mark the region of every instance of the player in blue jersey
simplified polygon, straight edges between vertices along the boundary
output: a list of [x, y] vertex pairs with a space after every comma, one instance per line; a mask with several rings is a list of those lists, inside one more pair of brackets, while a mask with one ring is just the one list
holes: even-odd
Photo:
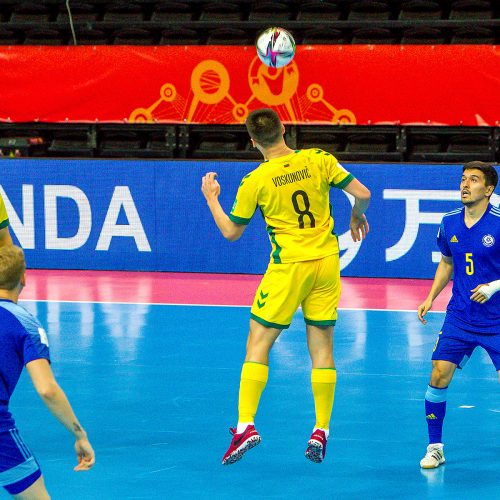
[[20, 436], [8, 407], [9, 401], [19, 379], [24, 365], [25, 366], [39, 395], [52, 413], [75, 437], [75, 449], [78, 461], [75, 471], [86, 470], [93, 466], [95, 459], [94, 452], [85, 432], [76, 417], [64, 393], [57, 383], [51, 370], [47, 335], [37, 319], [26, 310], [17, 304], [20, 293], [25, 284], [25, 264], [23, 251], [17, 246], [10, 245], [0, 247], [0, 443], [0, 485], [16, 498], [41, 500], [49, 498], [38, 463]]
[[422, 324], [426, 323], [424, 317], [431, 308], [433, 301], [448, 283], [454, 273], [452, 297], [448, 305], [444, 323], [437, 339], [432, 358], [432, 373], [425, 397], [425, 406], [429, 437], [429, 443], [426, 454], [420, 463], [420, 467], [428, 469], [437, 467], [445, 462], [442, 439], [442, 431], [446, 408], [446, 393], [456, 368], [462, 368], [477, 346], [484, 348], [491, 358], [500, 380], [500, 292], [500, 239], [500, 209], [490, 204], [490, 198], [498, 182], [498, 175], [494, 167], [486, 163], [474, 161], [464, 165], [460, 187], [463, 206], [445, 215], [440, 226], [437, 239], [442, 255], [431, 289], [426, 299], [418, 308], [418, 316]]
[[0, 247], [6, 245], [12, 245], [12, 240], [9, 231], [9, 221], [7, 213], [4, 202], [0, 195]]

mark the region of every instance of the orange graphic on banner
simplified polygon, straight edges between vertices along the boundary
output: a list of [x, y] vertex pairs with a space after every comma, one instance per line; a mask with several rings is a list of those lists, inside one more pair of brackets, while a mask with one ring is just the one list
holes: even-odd
[[248, 115], [251, 105], [256, 101], [275, 109], [284, 121], [294, 123], [310, 121], [340, 124], [356, 124], [356, 117], [350, 109], [338, 109], [325, 99], [323, 88], [319, 83], [313, 83], [308, 86], [304, 95], [298, 97], [299, 77], [299, 67], [294, 61], [283, 68], [277, 69], [266, 67], [256, 56], [250, 64], [248, 71], [248, 83], [251, 94], [246, 102], [237, 102], [230, 92], [230, 76], [225, 66], [216, 60], [205, 60], [196, 65], [191, 74], [190, 89], [188, 97], [179, 94], [173, 83], [165, 83], [160, 90], [160, 98], [148, 107], [134, 109], [128, 118], [131, 123], [148, 123], [168, 119], [190, 123], [203, 122], [226, 123], [243, 123]]

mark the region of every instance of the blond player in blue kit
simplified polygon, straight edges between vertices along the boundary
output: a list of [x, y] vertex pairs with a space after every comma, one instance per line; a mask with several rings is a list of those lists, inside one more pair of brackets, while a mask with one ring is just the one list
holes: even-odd
[[370, 201], [370, 191], [340, 165], [334, 156], [320, 149], [293, 150], [286, 145], [283, 135], [285, 130], [278, 116], [273, 110], [265, 108], [251, 112], [245, 122], [253, 145], [263, 154], [265, 161], [242, 179], [230, 214], [226, 215], [219, 202], [220, 186], [214, 172], [207, 173], [202, 179], [202, 191], [218, 228], [226, 239], [234, 241], [240, 237], [258, 207], [264, 217], [272, 248], [268, 268], [257, 290], [251, 310], [250, 328], [240, 384], [237, 427], [231, 430], [233, 437], [229, 448], [222, 459], [224, 466], [234, 463], [261, 440], [254, 423], [259, 401], [268, 379], [268, 361], [271, 348], [282, 331], [288, 328], [298, 307], [302, 306], [306, 327], [307, 344], [312, 363], [311, 381], [316, 413], [316, 422], [305, 453], [306, 457], [316, 463], [322, 462], [325, 455], [336, 382], [336, 373], [333, 355], [333, 330], [337, 317], [337, 308], [340, 296], [340, 276], [339, 247], [330, 208], [329, 191], [331, 187], [342, 189], [356, 198], [350, 220], [351, 235], [355, 242], [364, 239], [369, 229], [365, 213]]
[[78, 461], [75, 471], [89, 470], [95, 462], [95, 455], [86, 433], [77, 419], [63, 391], [58, 384], [51, 369], [48, 340], [45, 330], [34, 316], [18, 304], [18, 300], [25, 283], [25, 263], [23, 251], [19, 247], [11, 245], [5, 245], [0, 248], [0, 486], [15, 498], [22, 500], [44, 500], [49, 498], [39, 464], [21, 437], [9, 408], [9, 402], [25, 366], [37, 392], [52, 413], [73, 435], [75, 439], [74, 446]]

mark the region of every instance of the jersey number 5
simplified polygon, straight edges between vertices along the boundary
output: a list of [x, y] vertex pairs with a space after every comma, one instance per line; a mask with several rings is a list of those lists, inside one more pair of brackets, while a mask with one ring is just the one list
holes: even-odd
[[[292, 195], [292, 202], [295, 212], [299, 214], [298, 221], [300, 230], [305, 228], [304, 220], [304, 216], [308, 216], [310, 223], [310, 227], [313, 228], [315, 227], [315, 220], [313, 214], [309, 211], [310, 205], [309, 199], [307, 193], [302, 190], [296, 190]], [[301, 204], [304, 208], [302, 209], [298, 202], [299, 196], [301, 199]]]
[[474, 264], [472, 258], [473, 253], [467, 253], [465, 254], [466, 266], [466, 274], [469, 275], [473, 275], [474, 273]]

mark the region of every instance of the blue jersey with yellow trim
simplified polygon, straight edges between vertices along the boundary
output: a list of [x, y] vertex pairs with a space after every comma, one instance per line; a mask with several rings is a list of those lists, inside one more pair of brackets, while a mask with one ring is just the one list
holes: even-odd
[[471, 300], [472, 291], [477, 285], [488, 283], [500, 279], [500, 209], [490, 205], [482, 217], [469, 229], [464, 222], [465, 207], [447, 213], [443, 218], [438, 233], [437, 241], [442, 254], [453, 259], [454, 272], [452, 296], [447, 309], [447, 320], [463, 329], [480, 333], [495, 333], [500, 334], [500, 293], [495, 294], [486, 302], [481, 304]]
[[14, 422], [8, 408], [9, 401], [20, 377], [24, 365], [31, 361], [42, 358], [50, 361], [47, 336], [44, 329], [35, 317], [22, 307], [10, 301], [0, 299], [0, 432], [14, 428]]

